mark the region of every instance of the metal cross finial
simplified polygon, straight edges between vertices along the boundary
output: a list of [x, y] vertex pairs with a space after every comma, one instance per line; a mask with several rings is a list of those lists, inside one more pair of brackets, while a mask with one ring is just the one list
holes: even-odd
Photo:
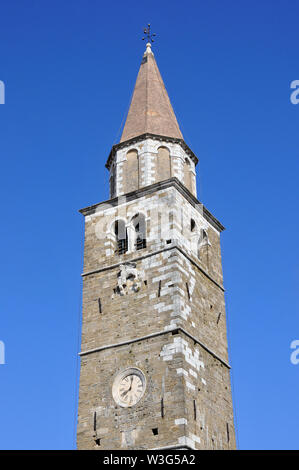
[[145, 37], [142, 38], [142, 40], [145, 40], [147, 37], [147, 41], [150, 42], [154, 42], [153, 36], [154, 37], [157, 35], [154, 33], [155, 34], [151, 33], [150, 26], [150, 25], [149, 23], [147, 28], [144, 28], [144, 31]]

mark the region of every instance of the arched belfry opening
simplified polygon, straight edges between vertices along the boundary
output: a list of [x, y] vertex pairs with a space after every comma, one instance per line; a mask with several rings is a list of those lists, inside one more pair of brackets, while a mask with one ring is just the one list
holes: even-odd
[[146, 224], [145, 217], [142, 213], [138, 213], [132, 218], [132, 222], [134, 229], [135, 238], [134, 242], [134, 246], [136, 250], [140, 250], [144, 248], [146, 248]]
[[185, 158], [184, 165], [184, 184], [191, 193], [192, 191], [192, 176], [191, 163], [189, 158]]
[[128, 235], [126, 226], [125, 221], [120, 219], [115, 221], [113, 229], [114, 229], [115, 241], [115, 253], [119, 254], [120, 255], [126, 253], [128, 250]]
[[123, 189], [125, 189], [125, 193], [133, 191], [138, 189], [139, 187], [139, 163], [138, 152], [136, 149], [132, 149], [127, 152], [126, 157], [126, 161], [125, 166], [126, 170], [125, 172], [126, 178], [125, 183], [126, 187]]
[[171, 166], [170, 153], [168, 148], [164, 146], [162, 146], [158, 148], [158, 153], [156, 163], [156, 182], [165, 180], [171, 177]]
[[115, 164], [113, 164], [110, 173], [110, 197], [112, 198], [115, 196], [116, 192], [116, 171]]

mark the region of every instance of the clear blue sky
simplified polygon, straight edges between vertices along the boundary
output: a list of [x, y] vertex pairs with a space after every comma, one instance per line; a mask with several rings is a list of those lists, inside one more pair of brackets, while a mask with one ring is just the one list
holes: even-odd
[[230, 358], [233, 367], [234, 403], [240, 449], [298, 449], [298, 399], [299, 367], [290, 363], [290, 341], [299, 338], [298, 315], [298, 139], [299, 107], [290, 103], [290, 82], [299, 78], [298, 45], [299, 2], [294, 0], [202, 1], [102, 1], [74, 0], [14, 1], [2, 0], [0, 8], [0, 79], [6, 84], [6, 105], [0, 105], [1, 202], [2, 206], [1, 242], [1, 304], [0, 339], [6, 344], [6, 365], [0, 365], [0, 448], [5, 449], [51, 449], [74, 448], [74, 430], [77, 378], [77, 362], [83, 242], [83, 219], [78, 209], [108, 198], [108, 174], [104, 165], [127, 108], [143, 52], [142, 29], [149, 21], [157, 35], [154, 52], [186, 141], [200, 159], [199, 198], [227, 228], [221, 237], [229, 326]]

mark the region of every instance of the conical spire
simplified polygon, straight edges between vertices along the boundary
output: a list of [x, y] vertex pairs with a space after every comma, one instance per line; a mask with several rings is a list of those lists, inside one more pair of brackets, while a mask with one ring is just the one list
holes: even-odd
[[151, 44], [147, 43], [145, 51], [137, 78], [132, 99], [125, 124], [120, 141], [123, 142], [137, 136], [147, 133], [175, 138], [183, 139], [177, 120], [172, 107], [164, 84], [151, 49]]

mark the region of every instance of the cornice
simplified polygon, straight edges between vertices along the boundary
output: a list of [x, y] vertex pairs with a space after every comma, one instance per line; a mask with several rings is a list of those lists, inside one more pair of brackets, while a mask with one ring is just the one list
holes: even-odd
[[131, 192], [84, 208], [79, 210], [79, 212], [86, 216], [94, 214], [100, 209], [101, 205], [108, 205], [113, 207], [118, 205], [120, 200], [123, 201], [125, 197], [126, 203], [157, 191], [171, 187], [175, 187], [185, 198], [192, 206], [202, 213], [203, 216], [217, 231], [222, 232], [225, 228], [208, 210], [180, 181], [175, 176], [166, 180], [152, 184]]
[[230, 364], [211, 349], [204, 343], [193, 335], [189, 333], [186, 329], [180, 326], [174, 326], [166, 330], [159, 331], [140, 337], [125, 340], [121, 342], [103, 345], [95, 348], [79, 352], [78, 355], [81, 357], [91, 354], [99, 352], [105, 350], [123, 346], [144, 340], [150, 339], [159, 336], [163, 335], [161, 336], [177, 333], [177, 334], [181, 333], [185, 335], [200, 346], [211, 355], [229, 369], [231, 368]]
[[137, 136], [123, 142], [116, 144], [112, 148], [105, 166], [109, 171], [112, 160], [115, 154], [118, 150], [132, 145], [146, 139], [151, 139], [163, 142], [167, 142], [176, 143], [180, 145], [190, 158], [191, 158], [196, 166], [198, 162], [198, 158], [196, 156], [183, 139], [176, 138], [170, 137], [154, 134], [146, 133], [141, 135]]

